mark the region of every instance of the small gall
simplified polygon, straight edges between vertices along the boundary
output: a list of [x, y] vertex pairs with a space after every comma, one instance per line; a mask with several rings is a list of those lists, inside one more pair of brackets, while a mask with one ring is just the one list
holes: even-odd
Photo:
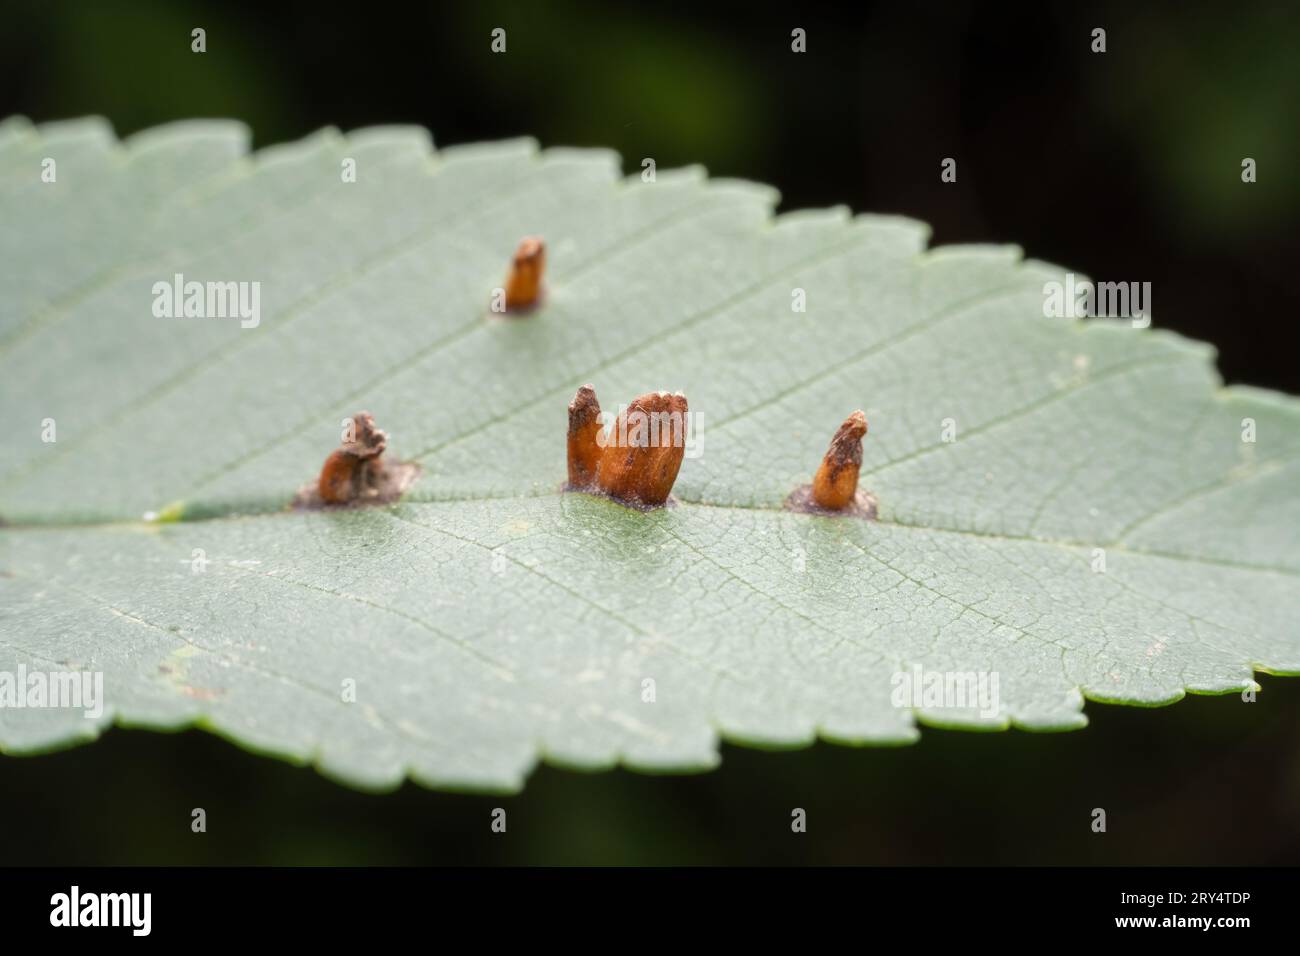
[[521, 240], [514, 255], [511, 269], [504, 286], [506, 311], [515, 312], [526, 311], [534, 307], [541, 298], [543, 277], [545, 269], [545, 246], [541, 237], [531, 236]]
[[600, 438], [602, 430], [600, 406], [593, 387], [589, 384], [581, 387], [569, 407], [568, 446], [568, 487], [574, 489], [585, 489], [594, 483], [603, 449]]
[[862, 458], [862, 440], [869, 428], [864, 412], [857, 410], [848, 417], [836, 432], [811, 484], [798, 487], [787, 500], [787, 507], [794, 510], [818, 513], [835, 513], [875, 519], [878, 502], [869, 494], [858, 490], [858, 481]]
[[588, 385], [580, 388], [570, 408], [568, 443], [569, 489], [601, 494], [634, 507], [648, 509], [662, 506], [667, 503], [684, 456], [688, 408], [687, 401], [683, 393], [655, 392], [639, 396], [620, 414], [607, 436], [599, 426], [600, 411], [594, 390]]
[[859, 410], [851, 414], [838, 430], [814, 478], [812, 489], [813, 500], [818, 506], [830, 510], [842, 510], [855, 496], [862, 457], [862, 439], [867, 432], [867, 422], [863, 412]]
[[316, 482], [300, 490], [294, 501], [294, 507], [313, 509], [329, 506], [342, 506], [389, 503], [397, 499], [416, 480], [420, 467], [412, 462], [394, 462], [384, 457], [387, 441], [387, 434], [376, 427], [372, 415], [363, 411], [353, 416], [348, 438], [327, 457]]
[[318, 492], [323, 502], [330, 504], [345, 504], [357, 498], [367, 483], [366, 479], [372, 462], [377, 462], [386, 447], [387, 434], [375, 427], [373, 418], [369, 413], [361, 412], [353, 417], [353, 440], [345, 442], [327, 458], [318, 480]]

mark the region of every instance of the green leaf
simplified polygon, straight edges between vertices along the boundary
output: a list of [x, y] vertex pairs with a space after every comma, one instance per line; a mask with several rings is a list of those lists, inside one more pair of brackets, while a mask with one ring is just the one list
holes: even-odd
[[[93, 738], [107, 726], [204, 727], [356, 785], [517, 789], [539, 759], [572, 766], [684, 770], [714, 766], [720, 737], [767, 746], [914, 741], [918, 724], [1048, 730], [1083, 726], [1083, 699], [1152, 705], [1253, 686], [1253, 671], [1300, 673], [1300, 405], [1292, 398], [1220, 384], [1209, 347], [1125, 322], [1044, 318], [1044, 284], [1064, 274], [1009, 247], [925, 248], [926, 228], [906, 219], [825, 211], [772, 215], [775, 192], [690, 169], [622, 179], [615, 155], [514, 141], [433, 151], [424, 130], [330, 131], [250, 156], [241, 126], [195, 121], [117, 141], [100, 120], [33, 126], [16, 119], [0, 125], [0, 386], [5, 414], [0, 454], [0, 672], [102, 671], [106, 708], [94, 719], [73, 708], [0, 708], [0, 748], [33, 753]], [[609, 410], [648, 390], [683, 389], [701, 424], [702, 454], [684, 461], [671, 508], [643, 514], [598, 497], [564, 493], [566, 403], [589, 380]], [[420, 462], [424, 474], [399, 505], [339, 512], [289, 512], [287, 504], [337, 444], [342, 418], [363, 407], [390, 433], [390, 454]], [[879, 522], [785, 512], [785, 496], [810, 477], [840, 421], [859, 406], [869, 417], [861, 484], [879, 499]], [[154, 317], [152, 286], [179, 273], [190, 280], [261, 282], [261, 321]], [[520, 236], [537, 233], [548, 241], [548, 299], [528, 318], [499, 318], [487, 306]], [[997, 711], [894, 700], [896, 675], [996, 673]], [[57, 160], [56, 182], [40, 179], [45, 157]], [[806, 291], [807, 312], [792, 311], [793, 289]], [[1257, 442], [1243, 442], [1243, 419], [1254, 419]]]

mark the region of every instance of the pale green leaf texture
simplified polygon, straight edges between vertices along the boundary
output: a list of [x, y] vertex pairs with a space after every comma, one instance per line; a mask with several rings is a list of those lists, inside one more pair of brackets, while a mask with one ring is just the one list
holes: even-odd
[[[0, 670], [102, 670], [108, 707], [98, 720], [69, 709], [0, 709], [0, 749], [32, 753], [92, 738], [109, 725], [210, 728], [251, 748], [306, 762], [351, 785], [517, 789], [539, 758], [571, 766], [693, 770], [716, 764], [720, 737], [766, 745], [912, 742], [918, 723], [1059, 730], [1084, 725], [1083, 699], [1152, 704], [1251, 686], [1253, 670], [1300, 673], [1300, 405], [1292, 398], [1219, 384], [1209, 347], [1128, 323], [1044, 318], [1043, 283], [1064, 273], [1004, 247], [925, 248], [926, 227], [906, 219], [820, 211], [773, 216], [774, 191], [689, 170], [621, 178], [617, 156], [516, 141], [434, 150], [422, 129], [330, 131], [250, 156], [239, 124], [193, 121], [118, 141], [101, 120], [35, 126], [13, 119], [0, 126], [0, 518]], [[683, 464], [672, 508], [644, 514], [595, 497], [562, 493], [567, 402], [588, 380], [608, 410], [648, 390], [683, 390], [702, 419], [702, 455]], [[422, 480], [393, 508], [295, 514], [286, 505], [337, 443], [342, 418], [362, 407], [390, 432], [390, 452], [423, 465]], [[783, 499], [812, 473], [838, 423], [860, 406], [870, 419], [861, 483], [880, 500], [879, 522], [787, 513]], [[156, 319], [151, 286], [178, 273], [189, 279], [261, 282], [261, 325], [244, 330], [236, 319]], [[913, 668], [1000, 674], [999, 714], [893, 706], [891, 675]], [[491, 317], [487, 306], [520, 236], [537, 233], [548, 241], [548, 300], [527, 319]], [[57, 183], [40, 181], [42, 158], [57, 160]], [[807, 313], [791, 311], [793, 289], [806, 290]], [[1255, 419], [1258, 442], [1242, 442], [1244, 418]], [[42, 442], [44, 419], [57, 421], [57, 443]], [[345, 157], [357, 162], [355, 184], [339, 176]]]

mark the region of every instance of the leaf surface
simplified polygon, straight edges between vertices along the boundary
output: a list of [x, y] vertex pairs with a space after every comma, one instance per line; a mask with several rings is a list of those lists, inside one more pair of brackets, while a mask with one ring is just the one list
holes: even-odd
[[[539, 759], [587, 768], [703, 769], [716, 763], [719, 737], [765, 745], [911, 742], [920, 723], [977, 728], [1064, 729], [1084, 725], [1083, 699], [1153, 705], [1252, 686], [1253, 671], [1300, 673], [1300, 404], [1287, 396], [1220, 384], [1210, 347], [1121, 321], [1045, 319], [1043, 285], [1065, 275], [1006, 246], [925, 247], [926, 227], [906, 219], [822, 211], [773, 215], [774, 191], [690, 169], [622, 180], [614, 154], [507, 142], [434, 150], [422, 129], [331, 131], [251, 155], [240, 125], [191, 121], [118, 141], [100, 120], [33, 126], [18, 118], [0, 124], [0, 390], [7, 425], [0, 440], [0, 671], [102, 671], [107, 707], [93, 719], [72, 708], [0, 708], [0, 750], [33, 753], [92, 738], [111, 724], [168, 728], [199, 724], [257, 750], [308, 763], [353, 786], [387, 788], [409, 776], [429, 786], [516, 790]], [[563, 494], [566, 405], [579, 384], [592, 382], [608, 411], [648, 390], [684, 390], [698, 419], [701, 452], [683, 464], [672, 508], [644, 514], [592, 496]], [[423, 466], [420, 482], [394, 507], [323, 513], [289, 513], [287, 504], [337, 443], [342, 418], [363, 407], [390, 433], [390, 453]], [[788, 492], [809, 479], [839, 421], [860, 406], [870, 421], [860, 482], [880, 500], [879, 522], [785, 512]], [[185, 280], [260, 282], [260, 320], [155, 317], [153, 285]], [[546, 236], [549, 262], [545, 305], [525, 320], [488, 314], [516, 241], [526, 233]], [[997, 675], [997, 708], [896, 705], [897, 675], [923, 673]], [[57, 160], [57, 182], [40, 180], [43, 158]], [[344, 159], [356, 160], [356, 183], [340, 177]], [[44, 420], [57, 422], [57, 441], [42, 441]]]

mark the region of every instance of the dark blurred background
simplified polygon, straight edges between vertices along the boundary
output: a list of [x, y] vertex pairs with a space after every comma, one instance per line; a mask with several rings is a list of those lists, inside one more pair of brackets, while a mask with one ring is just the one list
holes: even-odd
[[[779, 187], [783, 209], [846, 204], [856, 211], [903, 213], [931, 223], [934, 243], [1005, 242], [1098, 279], [1152, 281], [1155, 324], [1216, 344], [1224, 379], [1300, 392], [1296, 228], [1300, 220], [1300, 98], [1300, 4], [866, 3], [811, 5], [517, 2], [387, 5], [168, 0], [7, 0], [0, 12], [0, 115], [22, 113], [37, 121], [101, 113], [124, 135], [172, 119], [214, 115], [247, 121], [259, 146], [299, 137], [325, 125], [425, 124], [440, 145], [527, 134], [547, 145], [611, 146], [631, 173], [649, 155], [663, 168], [692, 163]], [[395, 796], [366, 796], [196, 732], [173, 736], [115, 731], [94, 746], [34, 759], [0, 759], [0, 819], [24, 822], [0, 839], [0, 863], [235, 862], [278, 863], [531, 862], [1300, 863], [1300, 687], [1267, 677], [1258, 703], [1199, 697], [1159, 711], [1089, 705], [1093, 727], [1067, 735], [925, 733], [916, 747], [866, 751], [824, 746], [780, 755], [727, 747], [720, 771], [686, 779], [540, 770], [521, 797], [439, 795], [408, 786]], [[189, 809], [208, 809], [209, 834], [191, 835]], [[790, 834], [790, 808], [809, 810], [808, 834]], [[509, 833], [490, 834], [489, 810], [507, 808]], [[940, 159], [958, 159], [958, 183], [940, 183]], [[1091, 833], [1090, 810], [1107, 808], [1109, 833]], [[208, 53], [190, 53], [190, 29], [206, 28]], [[508, 53], [489, 52], [492, 28], [507, 29]], [[790, 53], [792, 28], [807, 30], [807, 53]], [[1107, 29], [1107, 53], [1090, 52], [1092, 28]], [[1241, 183], [1242, 158], [1257, 160], [1258, 182]]]

